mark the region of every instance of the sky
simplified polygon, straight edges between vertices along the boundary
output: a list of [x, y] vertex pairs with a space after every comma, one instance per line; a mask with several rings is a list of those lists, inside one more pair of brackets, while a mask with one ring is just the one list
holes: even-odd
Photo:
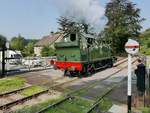
[[[26, 38], [31, 39], [39, 39], [43, 37], [41, 36], [47, 35], [52, 31], [57, 31], [58, 26], [57, 22], [57, 18], [62, 14], [61, 8], [67, 7], [68, 3], [67, 1], [71, 1], [69, 0], [0, 0], [0, 33], [9, 39], [20, 34]], [[149, 3], [150, 5], [150, 0], [131, 0], [133, 1], [133, 3], [137, 4], [136, 8], [137, 7], [141, 9], [141, 17], [143, 17], [147, 20], [142, 23], [143, 27], [143, 31], [144, 30], [150, 27], [150, 8]], [[106, 3], [110, 1], [108, 0], [97, 0], [103, 9], [104, 8], [105, 8]], [[79, 3], [76, 5], [79, 5], [80, 1], [86, 2], [85, 1], [87, 0], [75, 0]], [[103, 20], [103, 24], [101, 24], [102, 26], [105, 24]], [[92, 0], [88, 0], [86, 1], [90, 1]], [[60, 2], [59, 4], [57, 3]]]

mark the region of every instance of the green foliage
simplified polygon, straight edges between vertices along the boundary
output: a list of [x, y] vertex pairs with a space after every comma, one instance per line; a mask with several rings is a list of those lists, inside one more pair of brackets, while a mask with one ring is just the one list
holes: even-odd
[[150, 29], [145, 30], [142, 34], [141, 32], [140, 39], [141, 47], [141, 51], [143, 54], [150, 55]]
[[106, 6], [106, 10], [105, 14], [108, 19], [107, 26], [104, 31], [107, 37], [105, 38], [110, 38], [112, 42], [112, 47], [115, 52], [116, 53], [120, 52], [119, 53], [124, 51], [124, 45], [128, 38], [138, 38], [140, 31], [142, 27], [140, 24], [144, 19], [141, 19], [140, 16], [140, 10], [139, 8], [135, 8], [135, 4], [128, 0], [111, 0]]
[[0, 82], [0, 93], [8, 91], [12, 91], [12, 90], [20, 88], [24, 86], [25, 80], [23, 78], [19, 77], [6, 77], [8, 78], [1, 79]]
[[50, 46], [44, 46], [42, 49], [41, 53], [42, 57], [53, 56], [55, 54], [55, 50], [54, 49], [49, 47]]
[[26, 41], [25, 45], [28, 45], [28, 43], [33, 43], [34, 44], [40, 40], [37, 39], [24, 39], [26, 40], [25, 43]]
[[0, 35], [0, 47], [2, 47], [2, 46], [6, 41], [6, 37], [2, 35]]
[[58, 20], [59, 25], [60, 25], [59, 29], [60, 31], [65, 33], [67, 35], [71, 33], [71, 32], [86, 33], [90, 33], [90, 30], [91, 32], [93, 28], [90, 28], [92, 27], [88, 24], [85, 24], [87, 23], [83, 21], [81, 22], [76, 22], [65, 17], [61, 16], [60, 17]]
[[147, 47], [150, 48], [150, 39], [147, 43]]
[[26, 39], [20, 35], [16, 36], [18, 37], [13, 37], [10, 42], [10, 45], [12, 49], [18, 50], [22, 52], [23, 56], [33, 56], [34, 54], [34, 44], [39, 40], [33, 39]]
[[34, 54], [34, 43], [33, 42], [29, 42], [25, 48], [24, 48], [23, 52], [24, 56], [33, 56]]
[[19, 50], [19, 51], [23, 51], [23, 50], [25, 46], [25, 41], [24, 37], [23, 37], [20, 35], [17, 36], [19, 37], [13, 37], [11, 40], [10, 44], [12, 49]]

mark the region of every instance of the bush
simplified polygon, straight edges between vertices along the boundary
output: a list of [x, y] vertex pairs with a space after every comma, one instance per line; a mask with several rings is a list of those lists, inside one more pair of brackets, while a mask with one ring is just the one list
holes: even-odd
[[41, 52], [42, 57], [53, 56], [55, 55], [55, 50], [54, 49], [49, 47], [50, 46], [44, 46]]

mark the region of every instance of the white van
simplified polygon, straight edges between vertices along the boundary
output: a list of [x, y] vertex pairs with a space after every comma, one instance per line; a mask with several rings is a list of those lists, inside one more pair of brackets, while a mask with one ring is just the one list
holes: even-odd
[[[22, 55], [20, 51], [14, 50], [7, 50], [5, 53], [5, 59], [6, 57], [10, 60], [8, 60], [9, 64], [16, 64], [21, 63]], [[0, 62], [2, 62], [2, 51], [0, 51]]]

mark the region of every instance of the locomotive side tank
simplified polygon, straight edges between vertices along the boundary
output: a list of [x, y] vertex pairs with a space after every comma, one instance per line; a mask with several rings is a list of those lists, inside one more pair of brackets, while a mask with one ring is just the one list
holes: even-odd
[[112, 55], [112, 51], [109, 44], [104, 41], [98, 42], [94, 36], [93, 35], [76, 33], [77, 32], [73, 32], [69, 34], [66, 34], [63, 39], [59, 42], [55, 43], [56, 52], [57, 56], [57, 60], [54, 64], [55, 68], [58, 69], [64, 70], [64, 74], [71, 75], [77, 75], [79, 76], [83, 74], [88, 74], [93, 72], [98, 69], [109, 66], [110, 67], [114, 66], [113, 65], [114, 58]]

